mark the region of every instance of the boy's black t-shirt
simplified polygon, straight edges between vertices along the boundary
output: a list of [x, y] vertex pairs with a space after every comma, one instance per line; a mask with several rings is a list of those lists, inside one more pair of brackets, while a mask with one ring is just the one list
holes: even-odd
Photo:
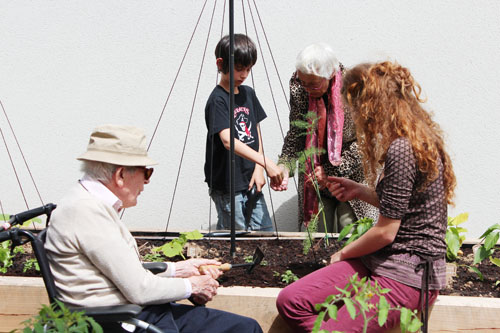
[[[229, 106], [229, 93], [225, 91], [222, 87], [218, 85], [213, 90], [207, 102], [205, 110], [205, 119], [207, 127], [206, 156], [204, 169], [205, 171], [205, 180], [211, 189], [219, 190], [229, 193], [230, 179], [229, 165], [230, 161], [230, 151], [225, 148], [219, 136], [219, 132], [230, 127], [230, 119], [228, 114]], [[234, 117], [235, 121], [235, 138], [244, 143], [256, 151], [259, 151], [259, 140], [257, 128], [257, 124], [267, 117], [252, 88], [247, 86], [238, 86], [239, 93], [235, 95]], [[242, 191], [247, 189], [254, 171], [255, 163], [239, 156], [235, 154], [235, 191]]]

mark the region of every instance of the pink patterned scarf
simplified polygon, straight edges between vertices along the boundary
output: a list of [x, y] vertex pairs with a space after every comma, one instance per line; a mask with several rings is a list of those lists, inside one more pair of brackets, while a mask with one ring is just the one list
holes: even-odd
[[[337, 166], [341, 163], [341, 156], [344, 116], [341, 96], [342, 78], [342, 72], [338, 69], [327, 91], [328, 97], [328, 108], [326, 108], [323, 98], [313, 98], [309, 95], [309, 111], [316, 112], [319, 118], [317, 127], [313, 134], [306, 135], [306, 149], [312, 147], [325, 148], [328, 155], [328, 159], [332, 165]], [[318, 209], [318, 199], [313, 186], [309, 182], [304, 182], [304, 225], [307, 226], [313, 215], [317, 213]], [[306, 163], [306, 176], [315, 172], [311, 167], [311, 161], [309, 157]], [[325, 133], [327, 137], [327, 147], [322, 147], [324, 142], [318, 142], [318, 137], [324, 137]], [[314, 166], [321, 165], [319, 154], [314, 154]], [[318, 132], [318, 127], [327, 131], [321, 135]], [[326, 121], [324, 119], [326, 113]]]

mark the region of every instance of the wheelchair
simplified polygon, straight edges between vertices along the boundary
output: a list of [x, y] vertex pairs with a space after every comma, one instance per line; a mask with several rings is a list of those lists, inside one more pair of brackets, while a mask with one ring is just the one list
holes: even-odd
[[[30, 242], [39, 265], [41, 273], [50, 303], [54, 304], [56, 300], [60, 301], [59, 296], [50, 267], [44, 246], [51, 213], [56, 208], [55, 204], [50, 203], [43, 206], [11, 216], [7, 222], [0, 229], [0, 243], [8, 240], [12, 240], [12, 248]], [[162, 333], [160, 329], [153, 325], [138, 319], [135, 317], [143, 310], [141, 306], [134, 304], [126, 304], [115, 306], [81, 307], [74, 307], [68, 306], [70, 311], [79, 312], [84, 311], [87, 316], [91, 317], [103, 327], [115, 323], [132, 325], [147, 332]], [[12, 227], [44, 214], [47, 216], [46, 228], [37, 234], [28, 230]], [[143, 266], [155, 274], [163, 272], [167, 269], [167, 264], [162, 262], [155, 262], [151, 263], [144, 263]]]

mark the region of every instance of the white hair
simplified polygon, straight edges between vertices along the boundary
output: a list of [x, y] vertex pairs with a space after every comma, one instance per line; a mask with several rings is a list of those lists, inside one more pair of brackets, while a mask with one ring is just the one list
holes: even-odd
[[330, 79], [340, 65], [331, 47], [324, 43], [316, 43], [308, 46], [299, 53], [296, 59], [296, 70], [297, 70], [304, 74], [315, 75], [326, 79]]
[[85, 175], [89, 176], [94, 179], [102, 182], [107, 183], [111, 180], [114, 173], [119, 166], [112, 164], [98, 161], [82, 160], [81, 171], [85, 173]]

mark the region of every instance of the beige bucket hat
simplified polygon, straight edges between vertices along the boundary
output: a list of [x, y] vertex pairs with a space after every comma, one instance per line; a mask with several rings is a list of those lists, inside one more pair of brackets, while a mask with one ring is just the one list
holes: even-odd
[[87, 151], [76, 159], [81, 160], [98, 161], [123, 166], [142, 166], [155, 165], [159, 163], [147, 157], [146, 138], [143, 130], [134, 126], [116, 125], [103, 125], [94, 129], [92, 133], [87, 147]]

